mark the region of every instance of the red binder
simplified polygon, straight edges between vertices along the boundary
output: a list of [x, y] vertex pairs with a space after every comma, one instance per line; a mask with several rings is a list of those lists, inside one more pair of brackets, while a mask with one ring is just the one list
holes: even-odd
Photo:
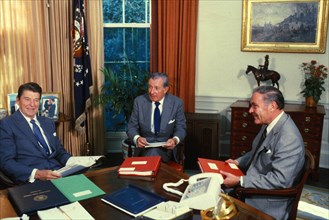
[[202, 172], [207, 172], [220, 173], [220, 170], [231, 173], [232, 174], [238, 176], [242, 176], [244, 175], [242, 171], [235, 165], [231, 165], [223, 161], [207, 159], [205, 158], [198, 158], [198, 163], [200, 168]]
[[138, 176], [150, 176], [155, 177], [159, 169], [161, 161], [161, 157], [159, 156], [149, 156], [147, 157], [129, 157], [125, 159], [121, 165], [118, 170], [119, 175]]

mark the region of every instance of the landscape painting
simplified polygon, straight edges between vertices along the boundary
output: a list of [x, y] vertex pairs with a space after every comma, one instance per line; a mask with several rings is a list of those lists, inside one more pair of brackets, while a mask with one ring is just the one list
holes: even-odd
[[251, 42], [274, 42], [315, 43], [316, 39], [316, 34], [318, 11], [318, 2], [307, 2], [305, 3], [265, 3], [255, 4], [252, 8], [252, 15], [253, 13], [251, 24], [252, 29], [251, 36]]
[[242, 33], [242, 51], [257, 51], [280, 52], [290, 52], [323, 53], [325, 49], [328, 19], [328, 1], [322, 0], [314, 1], [282, 1], [248, 0], [244, 0], [244, 9]]

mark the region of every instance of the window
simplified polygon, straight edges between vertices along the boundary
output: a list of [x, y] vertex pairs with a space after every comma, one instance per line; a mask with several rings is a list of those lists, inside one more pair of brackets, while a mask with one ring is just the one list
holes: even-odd
[[[103, 16], [104, 38], [104, 60], [105, 66], [118, 73], [119, 74], [125, 74], [124, 67], [128, 62], [133, 62], [138, 65], [139, 68], [149, 71], [150, 55], [150, 0], [103, 0]], [[108, 110], [107, 110], [105, 115], [106, 125], [106, 131], [125, 131], [126, 125], [124, 122], [124, 114], [122, 113], [114, 118], [116, 114]]]

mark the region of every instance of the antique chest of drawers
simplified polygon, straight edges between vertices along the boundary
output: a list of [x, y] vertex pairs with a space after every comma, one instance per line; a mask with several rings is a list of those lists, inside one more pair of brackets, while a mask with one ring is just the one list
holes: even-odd
[[[315, 168], [312, 174], [312, 179], [317, 180], [318, 178], [318, 170], [320, 157], [323, 123], [325, 112], [324, 106], [319, 105], [315, 108], [308, 108], [301, 104], [292, 104], [286, 103], [284, 109], [292, 118], [299, 129], [303, 137], [305, 147], [309, 149], [315, 158]], [[249, 101], [237, 101], [231, 105], [232, 114], [231, 123], [231, 127], [230, 158], [236, 159], [251, 149], [252, 141], [262, 126], [254, 124], [253, 116], [249, 114]]]

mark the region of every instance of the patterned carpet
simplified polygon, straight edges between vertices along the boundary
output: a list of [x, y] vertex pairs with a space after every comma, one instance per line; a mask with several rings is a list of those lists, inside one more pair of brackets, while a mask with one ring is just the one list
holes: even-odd
[[315, 187], [307, 185], [305, 185], [302, 194], [298, 207], [297, 220], [328, 220], [329, 218], [329, 189]]

